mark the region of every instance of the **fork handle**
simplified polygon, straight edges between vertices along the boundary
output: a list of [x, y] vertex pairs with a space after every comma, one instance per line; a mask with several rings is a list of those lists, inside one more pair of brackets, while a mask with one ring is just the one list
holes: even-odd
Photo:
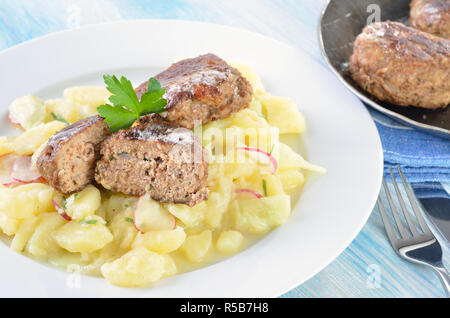
[[450, 298], [450, 276], [447, 271], [444, 267], [432, 267], [438, 275], [441, 281], [445, 291], [447, 298]]

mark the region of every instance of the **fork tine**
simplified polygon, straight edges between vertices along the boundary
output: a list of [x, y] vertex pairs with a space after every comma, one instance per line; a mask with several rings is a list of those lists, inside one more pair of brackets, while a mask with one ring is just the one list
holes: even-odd
[[377, 202], [377, 204], [379, 208], [383, 223], [384, 223], [385, 229], [389, 239], [394, 247], [398, 240], [395, 234], [395, 232], [385, 210], [383, 203], [381, 201], [380, 197], [378, 197]]
[[404, 227], [401, 221], [394, 205], [394, 203], [390, 194], [390, 192], [386, 183], [385, 179], [383, 179], [383, 185], [385, 190], [386, 196], [388, 200], [392, 213], [393, 216], [395, 220], [396, 224], [401, 236], [401, 238], [408, 238], [408, 236]]
[[410, 230], [413, 236], [418, 236], [420, 235], [418, 231], [415, 223], [412, 219], [410, 213], [407, 209], [402, 195], [401, 194], [393, 173], [391, 167], [388, 167], [393, 183], [403, 214], [406, 219], [407, 222]]
[[399, 165], [396, 166], [398, 170], [404, 186], [408, 197], [415, 215], [419, 222], [421, 228], [425, 235], [426, 234], [431, 234], [431, 232], [425, 221], [419, 208], [416, 202], [416, 200], [412, 192], [412, 191], [406, 181], [403, 173]]

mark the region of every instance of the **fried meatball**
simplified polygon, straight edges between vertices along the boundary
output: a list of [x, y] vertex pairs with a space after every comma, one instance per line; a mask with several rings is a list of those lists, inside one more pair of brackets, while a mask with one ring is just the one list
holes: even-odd
[[79, 121], [65, 128], [50, 138], [37, 161], [37, 167], [42, 176], [46, 179], [53, 188], [65, 194], [69, 194], [80, 191], [93, 181], [95, 165], [99, 155], [99, 145], [110, 133], [108, 126], [100, 116], [94, 116]]
[[208, 173], [208, 167], [207, 154], [200, 141], [191, 130], [168, 123], [158, 115], [150, 115], [142, 118], [139, 125], [127, 130], [122, 130], [107, 138], [101, 145], [101, 159], [97, 162], [95, 178], [97, 182], [107, 189], [133, 196], [141, 196], [147, 193], [155, 200], [162, 202], [180, 203], [192, 206], [208, 198], [208, 191], [206, 184]]
[[[226, 118], [238, 111], [249, 106], [253, 90], [250, 84], [241, 74], [238, 70], [230, 66], [223, 60], [212, 54], [206, 54], [195, 58], [183, 60], [175, 64], [155, 77], [166, 90], [164, 97], [168, 102], [166, 107], [167, 113], [166, 120], [189, 129], [219, 119]], [[147, 91], [148, 82], [145, 82], [135, 90], [139, 98]]]
[[450, 102], [450, 41], [406, 26], [400, 23], [387, 21], [372, 24], [364, 28], [363, 32], [358, 36], [355, 42], [353, 54], [350, 59], [349, 70], [352, 77], [362, 88], [380, 100], [401, 106], [414, 106], [431, 109], [446, 107]]
[[434, 34], [445, 38], [450, 39], [450, 0], [413, 0], [410, 5], [411, 6], [410, 19], [410, 26], [428, 33]]

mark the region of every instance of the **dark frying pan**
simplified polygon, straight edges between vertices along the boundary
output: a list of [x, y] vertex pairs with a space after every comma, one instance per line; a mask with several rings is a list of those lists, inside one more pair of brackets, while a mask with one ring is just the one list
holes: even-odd
[[450, 138], [450, 105], [446, 109], [430, 110], [412, 107], [402, 107], [380, 101], [360, 88], [351, 78], [347, 72], [348, 61], [352, 53], [354, 40], [378, 9], [381, 16], [381, 21], [389, 20], [402, 22], [408, 25], [410, 0], [329, 0], [322, 13], [319, 23], [319, 38], [322, 52], [328, 64], [342, 82], [354, 93], [367, 104], [381, 112], [401, 122], [441, 137]]

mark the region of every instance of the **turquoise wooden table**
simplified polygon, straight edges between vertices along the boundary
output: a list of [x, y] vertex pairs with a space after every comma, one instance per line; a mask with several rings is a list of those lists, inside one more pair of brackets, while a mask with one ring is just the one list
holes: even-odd
[[[53, 32], [95, 23], [128, 19], [176, 19], [193, 20], [218, 23], [255, 31], [288, 43], [308, 53], [324, 65], [317, 41], [317, 22], [325, 0], [147, 0], [39, 0], [1, 0], [0, 5], [0, 51], [27, 40]], [[395, 254], [386, 238], [378, 210], [375, 209], [366, 225], [348, 248], [332, 263], [313, 278], [282, 296], [283, 297], [445, 297], [440, 283], [430, 270], [405, 262]]]

